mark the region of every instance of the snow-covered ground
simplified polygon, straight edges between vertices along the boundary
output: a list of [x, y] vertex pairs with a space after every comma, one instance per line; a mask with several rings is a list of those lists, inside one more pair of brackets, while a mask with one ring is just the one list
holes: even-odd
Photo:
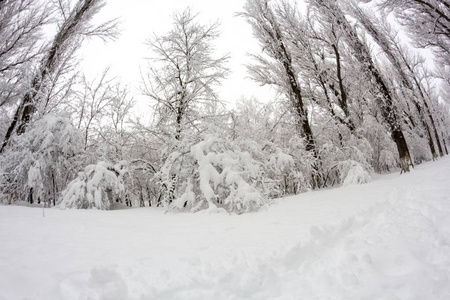
[[166, 214], [162, 211], [149, 208], [137, 208], [111, 211], [47, 209], [43, 218], [42, 209], [34, 207], [0, 206], [0, 299], [59, 299], [197, 299], [450, 299], [450, 157], [418, 166], [411, 173], [403, 175], [393, 174], [379, 176], [369, 184], [313, 192], [279, 200], [263, 212], [241, 215], [213, 214]]

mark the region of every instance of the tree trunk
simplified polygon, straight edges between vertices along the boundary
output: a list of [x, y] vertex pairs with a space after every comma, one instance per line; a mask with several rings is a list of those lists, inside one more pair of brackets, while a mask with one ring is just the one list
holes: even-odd
[[339, 98], [339, 104], [345, 115], [347, 120], [348, 120], [346, 123], [351, 132], [353, 133], [355, 129], [355, 127], [351, 118], [350, 117], [350, 113], [348, 107], [347, 94], [345, 90], [342, 74], [341, 62], [339, 50], [337, 45], [333, 44], [332, 46], [335, 54], [336, 60], [336, 75], [338, 80], [339, 86], [339, 92], [335, 91], [335, 95], [337, 96], [339, 95], [338, 100]]
[[435, 139], [437, 144], [440, 156], [443, 157], [444, 155], [444, 154], [437, 129], [435, 121], [433, 116], [431, 112], [425, 97], [424, 96], [422, 91], [419, 87], [420, 94], [421, 93], [424, 104], [424, 106], [430, 119], [434, 134]]
[[54, 174], [52, 171], [52, 176], [53, 192], [53, 206], [56, 206], [57, 188], [55, 180]]
[[30, 204], [33, 204], [34, 200], [33, 202], [33, 190], [35, 190], [31, 187], [29, 190], [28, 201]]
[[[444, 148], [447, 156], [449, 154], [448, 151], [446, 143], [445, 138], [444, 138], [443, 139]], [[444, 136], [442, 132], [442, 134], [443, 138]]]
[[412, 165], [412, 163], [407, 145], [407, 144], [402, 131], [400, 130], [395, 130], [391, 135], [393, 139], [397, 146], [397, 148], [400, 158], [401, 173], [408, 172], [410, 171], [410, 165]]
[[434, 161], [438, 156], [436, 152], [432, 136], [428, 125], [426, 123], [426, 127], [428, 138], [428, 140], [430, 148], [432, 154], [433, 160]]

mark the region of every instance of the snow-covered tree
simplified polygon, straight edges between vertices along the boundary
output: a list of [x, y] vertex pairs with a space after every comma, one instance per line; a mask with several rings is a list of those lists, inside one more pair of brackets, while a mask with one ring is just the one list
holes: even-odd
[[19, 201], [43, 201], [55, 204], [60, 192], [73, 177], [76, 173], [82, 160], [82, 148], [80, 132], [67, 119], [49, 114], [32, 124], [24, 134], [14, 137], [10, 144], [9, 150], [0, 156], [1, 175], [0, 182], [3, 202], [12, 203]]
[[382, 0], [377, 2], [378, 6], [388, 12], [394, 12], [400, 24], [406, 28], [406, 32], [410, 35], [415, 46], [422, 48], [428, 48], [433, 50], [435, 54], [437, 62], [450, 67], [450, 1], [446, 0], [411, 0], [407, 1], [401, 0]]
[[35, 0], [3, 0], [0, 5], [0, 107], [7, 105], [14, 105], [19, 99], [22, 92], [26, 85], [22, 82], [27, 79], [27, 71], [41, 56], [42, 52], [41, 43], [43, 27], [51, 22], [52, 9], [51, 5]]
[[[306, 99], [299, 80], [297, 67], [293, 59], [293, 55], [281, 26], [281, 22], [274, 13], [269, 1], [265, 0], [247, 0], [245, 7], [245, 12], [240, 14], [249, 22], [253, 29], [254, 35], [260, 43], [266, 55], [253, 55], [253, 59], [257, 62], [249, 66], [249, 70], [253, 78], [262, 84], [275, 85], [288, 100], [290, 109], [295, 117], [297, 122], [298, 132], [305, 140], [305, 148], [317, 160], [312, 162], [314, 169], [319, 170], [320, 160], [318, 156], [316, 142], [311, 127]], [[320, 176], [314, 178], [315, 185], [319, 188], [322, 184]]]
[[[159, 172], [161, 167], [171, 165], [171, 159], [185, 151], [190, 151], [189, 147], [198, 140], [195, 136], [206, 128], [204, 120], [218, 111], [220, 101], [214, 89], [229, 72], [225, 65], [228, 59], [228, 55], [215, 55], [214, 41], [219, 37], [219, 22], [205, 25], [198, 22], [197, 15], [188, 8], [182, 12], [175, 13], [173, 17], [173, 29], [163, 36], [155, 36], [147, 41], [153, 54], [149, 70], [144, 77], [143, 93], [151, 99], [155, 118], [151, 127], [138, 125], [138, 131], [143, 130], [151, 135], [151, 148], [156, 148], [156, 155], [151, 163]], [[157, 191], [148, 202], [156, 205], [161, 205], [163, 201], [160, 195], [164, 195], [166, 203], [175, 200], [174, 189], [178, 188], [177, 183], [182, 182], [183, 174], [176, 172], [169, 172], [171, 176], [169, 180], [163, 176], [152, 179], [153, 185], [150, 189], [148, 185], [149, 179], [141, 178], [135, 182], [145, 183], [147, 191]], [[144, 196], [141, 189], [140, 195]]]
[[[109, 106], [116, 95], [113, 88], [114, 84], [113, 79], [108, 76], [109, 69], [105, 69], [100, 75], [92, 80], [89, 80], [86, 76], [82, 76], [81, 82], [78, 86], [78, 90], [73, 94], [73, 98], [69, 104], [69, 110], [75, 121], [77, 127], [84, 132], [84, 146], [85, 150], [99, 142], [91, 137], [98, 136], [99, 127], [102, 119], [107, 113]], [[93, 153], [95, 149], [91, 149]]]
[[411, 133], [417, 136], [416, 132], [422, 129], [422, 135], [426, 136], [431, 153], [434, 158], [438, 155], [433, 139], [432, 132], [435, 134], [436, 141], [442, 157], [443, 154], [438, 135], [436, 135], [434, 119], [430, 113], [427, 99], [425, 97], [418, 68], [412, 70], [417, 64], [412, 61], [411, 55], [406, 48], [401, 46], [401, 42], [396, 38], [397, 34], [386, 20], [382, 21], [358, 6], [354, 3], [349, 3], [346, 7], [350, 14], [355, 17], [380, 48], [389, 62], [394, 74], [394, 81], [397, 77], [396, 83], [400, 97], [398, 106], [408, 117], [408, 122], [410, 123]]
[[95, 27], [91, 22], [93, 17], [104, 5], [104, 0], [78, 0], [72, 9], [68, 1], [58, 1], [58, 7], [61, 17], [58, 27], [57, 32], [52, 41], [46, 48], [39, 65], [33, 72], [26, 92], [22, 95], [4, 139], [0, 151], [3, 152], [14, 132], [19, 135], [25, 132], [26, 127], [46, 98], [46, 90], [49, 80], [51, 82], [57, 78], [56, 73], [60, 72], [61, 68], [80, 46], [83, 39], [88, 36], [99, 36], [103, 38], [114, 37], [116, 33], [115, 30], [116, 25], [115, 21], [110, 21]]
[[260, 163], [263, 173], [263, 194], [273, 198], [288, 194], [295, 194], [312, 188], [311, 178], [313, 159], [306, 159], [313, 157], [305, 149], [303, 141], [299, 136], [295, 134], [296, 124], [295, 119], [285, 107], [280, 107], [277, 102], [262, 103], [252, 98], [248, 99], [244, 98], [237, 102], [236, 108], [230, 114], [229, 130], [228, 134], [234, 143], [238, 144], [241, 150], [250, 153], [251, 157]]
[[184, 11], [173, 16], [173, 29], [163, 36], [154, 36], [148, 43], [154, 55], [150, 69], [144, 80], [143, 92], [152, 99], [159, 128], [169, 136], [178, 140], [182, 139], [182, 133], [185, 128], [192, 128], [205, 110], [211, 112], [215, 111], [219, 99], [214, 89], [227, 74], [228, 70], [225, 66], [229, 55], [215, 56], [213, 41], [219, 37], [219, 23], [215, 22], [209, 25], [203, 25], [197, 22], [197, 16], [188, 8]]
[[114, 161], [119, 161], [131, 158], [130, 157], [129, 152], [132, 141], [132, 129], [130, 125], [131, 111], [136, 102], [130, 95], [129, 90], [118, 82], [110, 88], [112, 95], [110, 100], [103, 113], [104, 117], [101, 121], [101, 125], [99, 129], [100, 140], [104, 150], [105, 156]]
[[332, 25], [310, 11], [304, 17], [295, 6], [286, 1], [281, 1], [281, 5], [277, 7], [276, 13], [283, 22], [281, 24], [293, 53], [293, 59], [298, 66], [299, 78], [305, 89], [305, 96], [333, 119], [339, 133], [343, 130], [342, 126], [346, 127], [352, 134], [355, 130], [354, 117], [351, 110], [351, 91], [348, 86], [350, 82], [356, 80], [347, 70], [346, 56], [344, 52], [345, 46], [342, 41], [340, 33], [335, 30]]

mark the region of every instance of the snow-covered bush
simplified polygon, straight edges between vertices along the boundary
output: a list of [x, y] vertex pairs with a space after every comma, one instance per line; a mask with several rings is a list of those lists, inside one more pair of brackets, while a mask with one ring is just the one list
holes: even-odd
[[296, 164], [294, 157], [292, 155], [288, 154], [281, 148], [273, 144], [266, 143], [264, 149], [259, 157], [264, 171], [264, 192], [271, 198], [281, 197], [287, 194], [296, 194], [302, 190], [306, 185], [302, 171], [298, 168], [300, 164]]
[[9, 203], [20, 201], [42, 201], [55, 203], [59, 193], [75, 175], [82, 151], [82, 141], [80, 133], [71, 123], [68, 119], [62, 117], [49, 114], [34, 122], [25, 133], [12, 139], [0, 157], [1, 172], [0, 185], [2, 192], [2, 201]]
[[253, 98], [248, 99], [243, 98], [236, 103], [236, 108], [230, 115], [228, 131], [230, 136], [239, 146], [239, 150], [249, 152], [252, 157], [260, 163], [263, 170], [263, 193], [270, 198], [280, 197], [287, 194], [296, 194], [310, 189], [313, 185], [312, 178], [316, 171], [312, 166], [316, 162], [313, 156], [305, 150], [305, 144], [303, 139], [297, 135], [295, 119], [286, 109], [280, 109], [280, 103], [275, 102], [263, 103]]
[[208, 135], [205, 139], [191, 146], [188, 152], [174, 151], [168, 158], [156, 177], [160, 178], [161, 184], [165, 191], [168, 209], [188, 210], [194, 212], [202, 210], [224, 210], [239, 213], [254, 211], [267, 203], [266, 197], [262, 191], [262, 165], [252, 157], [249, 152], [241, 151], [236, 143]]
[[345, 186], [348, 185], [362, 184], [367, 183], [371, 181], [372, 177], [369, 171], [360, 163], [355, 161], [349, 160], [348, 161], [342, 162], [341, 165], [342, 165], [341, 169], [344, 170], [345, 177], [342, 184]]
[[372, 116], [368, 115], [365, 119], [360, 131], [362, 136], [363, 135], [369, 143], [373, 149], [372, 153], [371, 164], [375, 172], [383, 172], [391, 170], [399, 165], [398, 152], [395, 144], [382, 124], [381, 124]]
[[83, 172], [79, 172], [77, 177], [69, 183], [67, 187], [62, 193], [59, 203], [60, 209], [71, 208], [83, 209], [94, 208], [104, 210], [108, 210], [111, 204], [125, 195], [124, 180], [124, 175], [127, 174], [124, 161], [115, 165], [107, 162], [99, 162], [94, 165], [88, 165]]
[[330, 142], [322, 145], [320, 155], [322, 162], [322, 167], [326, 174], [325, 185], [340, 185], [368, 183], [371, 179], [371, 173], [374, 171], [371, 165], [372, 153], [372, 148], [368, 141], [365, 138], [352, 135], [345, 141], [341, 141], [340, 145], [336, 145]]
[[413, 163], [420, 163], [423, 161], [428, 161], [433, 159], [433, 157], [430, 148], [429, 143], [425, 134], [422, 135], [422, 137], [417, 134], [413, 132], [409, 132], [405, 133], [410, 153]]
[[305, 149], [305, 140], [295, 134], [289, 141], [287, 148], [289, 152], [286, 152], [294, 158], [294, 166], [289, 174], [292, 178], [293, 188], [293, 192], [295, 194], [309, 191], [315, 188], [320, 188], [324, 181], [323, 176], [323, 172], [321, 169], [321, 162], [311, 152]]

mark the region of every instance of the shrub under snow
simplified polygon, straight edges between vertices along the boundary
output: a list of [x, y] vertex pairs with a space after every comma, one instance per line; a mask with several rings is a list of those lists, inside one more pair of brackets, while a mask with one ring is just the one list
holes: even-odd
[[325, 183], [327, 185], [338, 185], [361, 184], [366, 183], [371, 181], [371, 174], [373, 170], [370, 164], [373, 149], [367, 140], [361, 136], [357, 138], [352, 136], [347, 140], [343, 141], [339, 144], [335, 144], [331, 142], [326, 143], [321, 146], [320, 152], [322, 167], [326, 174]]
[[342, 163], [342, 164], [346, 170], [346, 175], [343, 181], [344, 186], [348, 185], [363, 184], [367, 183], [371, 181], [372, 177], [369, 171], [361, 164], [355, 161], [350, 160], [348, 161]]
[[75, 208], [80, 209], [95, 208], [105, 210], [109, 209], [112, 202], [117, 199], [123, 196], [125, 192], [123, 177], [126, 171], [123, 163], [113, 165], [107, 162], [100, 162], [94, 165], [88, 165], [83, 172], [80, 172], [77, 177], [72, 181], [62, 193], [62, 196], [60, 202], [60, 208]]
[[[255, 160], [248, 152], [242, 151], [232, 142], [221, 140], [213, 136], [207, 136], [204, 140], [190, 147], [190, 151], [183, 155], [175, 151], [169, 158], [158, 176], [162, 179], [163, 184], [168, 190], [172, 189], [174, 200], [168, 200], [170, 209], [185, 209], [195, 212], [201, 210], [219, 211], [224, 210], [231, 212], [242, 213], [256, 210], [267, 202], [266, 198], [260, 190], [262, 172], [260, 163]], [[175, 170], [180, 170], [175, 175]]]

